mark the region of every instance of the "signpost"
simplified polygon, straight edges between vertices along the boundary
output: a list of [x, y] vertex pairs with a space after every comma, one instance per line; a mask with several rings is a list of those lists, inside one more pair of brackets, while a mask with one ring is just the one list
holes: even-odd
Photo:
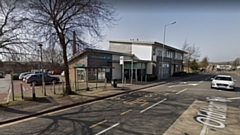
[[123, 88], [124, 86], [124, 56], [120, 56], [120, 64], [122, 67], [122, 89], [125, 89]]

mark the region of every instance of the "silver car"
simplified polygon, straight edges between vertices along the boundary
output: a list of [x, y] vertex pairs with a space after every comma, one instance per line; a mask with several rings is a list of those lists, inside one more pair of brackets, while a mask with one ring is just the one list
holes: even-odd
[[235, 81], [237, 80], [233, 80], [233, 78], [231, 76], [227, 75], [218, 75], [213, 78], [211, 78], [212, 80], [211, 84], [211, 88], [221, 88], [225, 89], [234, 90], [235, 85]]
[[25, 73], [21, 73], [19, 76], [19, 80], [23, 80], [24, 76], [28, 75], [29, 74], [31, 73], [29, 72], [23, 72]]

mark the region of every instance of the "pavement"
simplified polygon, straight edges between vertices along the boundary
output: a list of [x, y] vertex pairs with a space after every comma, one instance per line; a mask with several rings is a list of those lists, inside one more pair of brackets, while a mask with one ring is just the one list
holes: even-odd
[[[174, 77], [167, 79], [159, 81], [149, 82], [141, 82], [130, 84], [126, 84], [122, 90], [122, 84], [118, 84], [118, 87], [112, 87], [110, 83], [105, 87], [90, 89], [89, 91], [83, 90], [79, 91], [75, 91], [74, 90], [75, 94], [64, 96], [62, 94], [62, 90], [55, 89], [55, 95], [52, 89], [47, 90], [47, 96], [44, 96], [42, 89], [35, 89], [36, 98], [37, 99], [33, 100], [32, 95], [32, 90], [24, 91], [24, 98], [22, 99], [19, 93], [15, 93], [14, 100], [9, 102], [0, 104], [0, 125], [5, 124], [19, 120], [21, 120], [32, 117], [37, 116], [51, 112], [75, 106], [84, 104], [103, 99], [135, 91], [160, 85], [179, 80], [190, 77], [189, 75], [182, 77]], [[12, 99], [11, 94], [10, 94], [9, 98]]]

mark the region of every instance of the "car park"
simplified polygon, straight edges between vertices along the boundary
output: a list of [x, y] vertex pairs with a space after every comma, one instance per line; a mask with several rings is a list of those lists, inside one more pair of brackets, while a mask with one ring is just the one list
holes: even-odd
[[211, 78], [212, 82], [211, 83], [211, 88], [216, 88], [225, 89], [234, 90], [235, 84], [236, 79], [235, 81], [232, 76], [226, 75], [217, 75], [213, 78]]
[[[29, 84], [34, 85], [42, 84], [42, 74], [30, 74], [29, 76], [28, 74], [28, 78], [27, 76], [25, 82]], [[49, 76], [51, 75], [45, 74], [44, 75], [44, 82], [47, 83], [58, 83], [60, 81], [59, 77]]]

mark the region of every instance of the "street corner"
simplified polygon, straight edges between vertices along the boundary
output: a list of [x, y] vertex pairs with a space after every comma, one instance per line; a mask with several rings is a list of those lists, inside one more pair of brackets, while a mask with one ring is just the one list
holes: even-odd
[[198, 110], [200, 106], [206, 106], [207, 104], [207, 102], [197, 100], [193, 102], [186, 111], [184, 111], [182, 115], [174, 122], [164, 134], [165, 135], [171, 135], [175, 134], [180, 135], [188, 135], [199, 134], [201, 132], [202, 126], [203, 125], [198, 122], [196, 122], [195, 117], [198, 113]]
[[238, 123], [240, 122], [240, 117], [238, 113], [240, 109], [236, 107], [234, 107], [228, 106], [228, 102], [217, 101], [212, 100], [204, 101], [195, 100], [189, 107], [172, 125], [164, 134], [165, 135], [179, 134], [180, 135], [190, 135], [194, 134], [207, 135], [207, 134], [211, 135], [228, 134], [232, 134], [236, 135], [239, 134], [240, 130], [238, 127]]

